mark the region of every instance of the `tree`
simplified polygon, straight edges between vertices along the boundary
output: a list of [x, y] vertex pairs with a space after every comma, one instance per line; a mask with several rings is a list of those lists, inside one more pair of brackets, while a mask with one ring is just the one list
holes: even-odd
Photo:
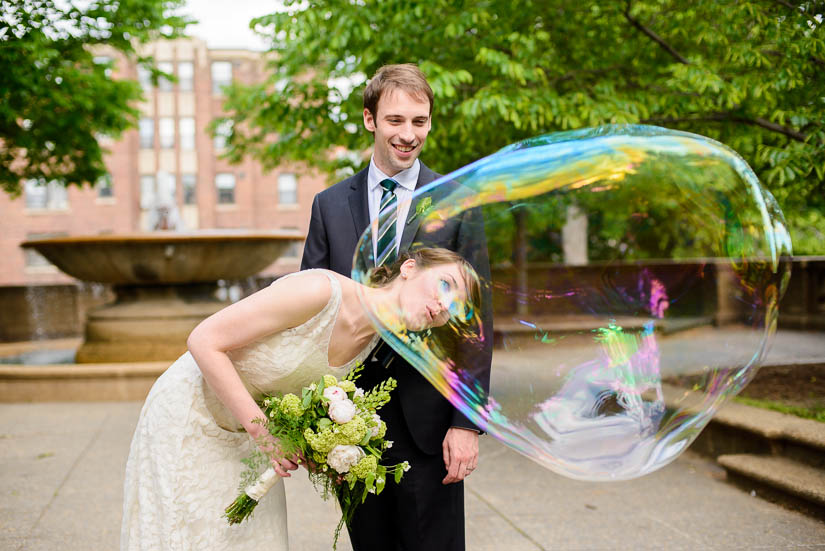
[[425, 3], [394, 0], [286, 0], [284, 11], [254, 20], [252, 25], [274, 39], [271, 79], [257, 86], [231, 88], [226, 106], [234, 123], [229, 156], [234, 160], [250, 153], [270, 167], [288, 159], [305, 161], [332, 174], [340, 168], [356, 168], [365, 159], [334, 154], [338, 145], [350, 151], [364, 151], [372, 141], [361, 125], [361, 96], [366, 78], [385, 63], [414, 62], [428, 75], [436, 96], [433, 125], [424, 158], [434, 168], [446, 173], [518, 140], [548, 132], [613, 123], [652, 123], [713, 137], [740, 152], [779, 201], [789, 219], [798, 253], [822, 253], [825, 240], [825, 113], [825, 3], [818, 1], [761, 0], [755, 1], [703, 0], [687, 3], [674, 0], [540, 0], [504, 1], [433, 0]]
[[119, 2], [112, 0], [93, 0], [83, 3], [48, 0], [1, 0], [2, 14], [0, 21], [0, 186], [12, 195], [19, 194], [21, 181], [32, 179], [42, 182], [57, 180], [67, 184], [92, 184], [107, 173], [97, 136], [106, 135], [114, 138], [136, 123], [138, 112], [134, 105], [142, 96], [139, 85], [131, 80], [109, 78], [112, 64], [95, 58], [95, 48], [105, 45], [148, 66], [157, 79], [158, 73], [151, 60], [137, 55], [135, 45], [146, 41], [178, 36], [188, 21], [170, 12], [182, 5], [183, 0], [143, 0], [139, 2]]

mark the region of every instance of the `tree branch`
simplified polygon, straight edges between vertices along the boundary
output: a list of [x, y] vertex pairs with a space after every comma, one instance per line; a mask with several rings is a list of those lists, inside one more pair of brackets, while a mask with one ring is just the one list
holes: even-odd
[[728, 113], [711, 113], [692, 117], [685, 117], [681, 118], [677, 117], [653, 118], [641, 120], [640, 123], [670, 123], [693, 122], [737, 122], [761, 127], [768, 130], [782, 134], [797, 141], [803, 142], [807, 139], [806, 135], [792, 128], [775, 123], [759, 117], [749, 118], [738, 116]]
[[630, 16], [630, 1], [628, 0], [624, 15], [629, 22], [639, 30], [657, 43], [682, 64], [691, 64], [688, 60], [680, 54], [652, 30], [646, 27], [642, 23]]

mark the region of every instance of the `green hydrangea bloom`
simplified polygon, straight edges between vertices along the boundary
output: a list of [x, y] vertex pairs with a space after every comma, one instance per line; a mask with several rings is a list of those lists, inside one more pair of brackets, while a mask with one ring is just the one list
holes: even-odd
[[343, 390], [348, 393], [350, 392], [354, 392], [356, 390], [356, 386], [354, 382], [346, 379], [339, 382], [338, 385]]
[[376, 457], [372, 455], [367, 455], [351, 468], [350, 472], [360, 479], [364, 479], [371, 474], [375, 474], [378, 463]]
[[363, 418], [356, 415], [352, 420], [337, 427], [338, 430], [343, 437], [346, 444], [358, 444], [364, 437], [367, 430], [367, 426]]
[[311, 428], [306, 428], [304, 432], [304, 437], [311, 447], [316, 451], [325, 454], [329, 452], [334, 446], [341, 443], [342, 438], [329, 429], [326, 429], [316, 434]]
[[280, 405], [281, 411], [285, 414], [297, 417], [302, 416], [304, 412], [300, 398], [293, 394], [287, 394], [280, 400]]
[[332, 375], [324, 375], [323, 379], [325, 387], [336, 386], [338, 385], [338, 382], [336, 378]]
[[386, 434], [387, 427], [385, 422], [381, 421], [378, 426], [378, 432], [375, 438], [383, 438]]

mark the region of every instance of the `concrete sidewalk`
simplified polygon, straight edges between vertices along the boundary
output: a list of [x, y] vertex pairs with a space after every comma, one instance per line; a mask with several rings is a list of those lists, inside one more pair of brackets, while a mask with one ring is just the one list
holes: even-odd
[[[612, 483], [588, 483], [569, 480], [549, 472], [488, 437], [483, 437], [480, 467], [468, 481], [466, 495], [468, 550], [678, 549], [825, 549], [825, 524], [763, 501], [724, 482], [724, 472], [713, 463], [688, 452], [666, 468], [635, 481]], [[0, 509], [0, 550], [109, 550], [118, 549], [122, 478], [129, 445], [141, 404], [137, 402], [118, 403], [72, 403], [0, 404], [0, 489], [4, 497]], [[321, 502], [304, 475], [287, 480], [291, 548], [297, 550], [330, 550], [331, 538], [338, 517], [334, 504]], [[351, 549], [345, 535], [338, 549]]]

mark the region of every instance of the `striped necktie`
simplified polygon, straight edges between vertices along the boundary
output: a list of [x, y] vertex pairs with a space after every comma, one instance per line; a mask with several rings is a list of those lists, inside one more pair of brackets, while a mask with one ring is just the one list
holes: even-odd
[[[396, 257], [396, 227], [397, 217], [393, 216], [386, 216], [383, 223], [378, 230], [378, 240], [377, 253], [375, 265], [380, 266], [386, 263], [392, 263]], [[385, 209], [395, 209], [397, 206], [397, 199], [394, 191], [398, 184], [394, 179], [385, 179], [379, 183], [383, 190], [379, 209], [379, 213], [385, 212]]]

